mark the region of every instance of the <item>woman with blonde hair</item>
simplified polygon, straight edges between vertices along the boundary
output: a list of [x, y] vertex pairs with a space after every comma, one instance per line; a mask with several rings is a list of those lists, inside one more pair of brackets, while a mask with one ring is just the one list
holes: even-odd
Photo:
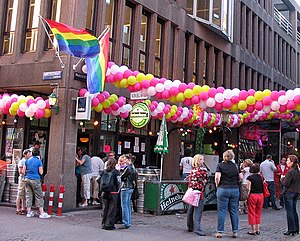
[[237, 164], [233, 163], [232, 160], [234, 158], [233, 151], [228, 150], [223, 153], [223, 161], [217, 165], [215, 176], [215, 183], [217, 190], [217, 197], [218, 219], [217, 232], [215, 235], [216, 238], [221, 238], [224, 231], [224, 226], [226, 218], [226, 213], [228, 209], [231, 221], [233, 235], [232, 233], [232, 238], [237, 238], [238, 227], [239, 221], [238, 213], [239, 197], [239, 180], [243, 179], [243, 175], [240, 170]]
[[192, 169], [190, 173], [188, 186], [194, 190], [197, 190], [201, 192], [200, 195], [201, 195], [198, 207], [195, 207], [190, 205], [188, 209], [188, 213], [187, 220], [188, 231], [190, 232], [195, 231], [193, 232], [201, 236], [207, 236], [204, 232], [201, 227], [201, 220], [204, 204], [204, 197], [203, 193], [206, 185], [208, 181], [209, 174], [205, 164], [204, 163], [204, 156], [199, 154], [196, 154], [193, 159], [192, 164]]

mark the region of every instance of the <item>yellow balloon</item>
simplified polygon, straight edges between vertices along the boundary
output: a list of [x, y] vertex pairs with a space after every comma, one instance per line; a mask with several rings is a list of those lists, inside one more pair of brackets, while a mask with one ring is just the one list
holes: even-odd
[[44, 117], [47, 118], [51, 117], [52, 113], [51, 109], [49, 109], [45, 108], [44, 110], [45, 112]]
[[10, 109], [11, 109], [15, 112], [18, 110], [19, 106], [17, 103], [18, 102], [14, 102], [13, 104], [12, 102]]
[[243, 101], [239, 101], [238, 105], [238, 109], [243, 111], [244, 110], [247, 108], [247, 104], [246, 101], [242, 100]]
[[115, 81], [114, 84], [116, 88], [121, 88], [120, 81]]
[[155, 77], [151, 74], [146, 74], [145, 79], [146, 80], [151, 80]]
[[176, 105], [172, 105], [171, 108], [172, 109], [176, 110], [175, 111], [176, 113], [177, 109], [177, 106]]
[[172, 103], [176, 103], [177, 101], [176, 96], [172, 96], [171, 95], [170, 100]]
[[185, 98], [183, 93], [178, 93], [176, 97], [177, 102], [183, 102]]
[[101, 112], [103, 109], [103, 107], [101, 103], [99, 104], [98, 105], [94, 107], [94, 110], [97, 112]]
[[201, 86], [197, 85], [196, 84], [193, 88], [193, 91], [194, 95], [199, 95], [201, 92]]
[[105, 100], [102, 104], [104, 108], [108, 108], [110, 105], [110, 104], [109, 100]]
[[19, 106], [21, 103], [26, 103], [26, 99], [24, 98], [19, 99], [17, 102]]
[[263, 92], [264, 96], [270, 96], [271, 92], [269, 89], [265, 89]]
[[255, 98], [252, 96], [248, 96], [246, 99], [246, 103], [249, 105], [254, 105], [255, 103]]
[[175, 110], [171, 108], [170, 112], [169, 112], [171, 116], [174, 116], [176, 112]]
[[190, 89], [186, 89], [184, 92], [184, 96], [187, 98], [191, 98], [193, 95], [193, 91]]
[[[107, 100], [109, 101], [110, 105], [114, 104], [115, 102], [114, 98], [113, 98], [110, 96]], [[106, 106], [106, 108], [107, 108], [107, 107]]]
[[169, 113], [166, 114], [166, 119], [170, 119], [171, 118], [171, 114]]
[[254, 95], [255, 99], [259, 101], [261, 101], [264, 97], [264, 95], [262, 91], [256, 91]]
[[30, 95], [25, 97], [26, 101], [29, 99], [33, 99], [34, 101], [34, 97]]
[[14, 116], [17, 114], [17, 111], [13, 110], [10, 106], [9, 111], [9, 113]]
[[147, 99], [147, 100], [144, 101], [149, 107], [151, 103], [151, 101]]
[[124, 78], [124, 80], [123, 78], [120, 82], [120, 86], [123, 88], [127, 88], [129, 85], [128, 80]]
[[145, 80], [146, 76], [144, 75], [146, 74], [140, 73], [136, 76], [136, 80], [139, 82], [143, 82], [141, 81]]
[[239, 110], [238, 105], [239, 104], [233, 104], [231, 107], [231, 111], [233, 112], [237, 112]]
[[248, 114], [247, 113], [243, 113], [242, 118], [244, 118], [244, 119], [248, 117]]
[[210, 88], [208, 85], [204, 85], [200, 88], [202, 88], [202, 91], [208, 92]]
[[134, 85], [137, 81], [136, 77], [132, 76], [131, 75], [128, 79], [128, 84], [130, 85]]
[[295, 111], [300, 112], [300, 105], [298, 104], [296, 104], [295, 109]]

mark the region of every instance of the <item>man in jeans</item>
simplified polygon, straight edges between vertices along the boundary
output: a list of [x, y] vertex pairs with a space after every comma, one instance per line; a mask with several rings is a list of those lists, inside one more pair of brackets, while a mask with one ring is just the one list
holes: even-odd
[[266, 208], [268, 207], [270, 201], [271, 201], [272, 207], [272, 208], [276, 210], [280, 210], [281, 209], [277, 207], [275, 201], [276, 201], [274, 176], [274, 172], [278, 171], [277, 170], [271, 155], [269, 153], [266, 157], [266, 160], [260, 164], [260, 171], [263, 176], [265, 180], [268, 184], [268, 188], [270, 193], [270, 197], [269, 198], [265, 198], [263, 207]]

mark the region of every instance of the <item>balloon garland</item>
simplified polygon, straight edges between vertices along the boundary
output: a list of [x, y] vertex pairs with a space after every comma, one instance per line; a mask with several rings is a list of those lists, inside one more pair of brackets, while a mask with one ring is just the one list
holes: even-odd
[[8, 95], [10, 94], [4, 93], [6, 94], [0, 95], [0, 114], [10, 114], [14, 116], [25, 117], [23, 116], [30, 117], [34, 117], [38, 119], [43, 118], [48, 118], [51, 116], [52, 112], [50, 108], [49, 101], [49, 99], [45, 100], [41, 97], [34, 98], [33, 96], [26, 96], [22, 95], [18, 96], [17, 94]]
[[215, 88], [205, 85], [201, 86], [193, 83], [183, 83], [179, 80], [172, 81], [165, 78], [158, 79], [151, 74], [146, 74], [129, 70], [127, 66], [119, 66], [112, 62], [109, 62], [108, 67], [106, 82], [114, 84], [118, 88], [127, 88], [130, 92], [141, 91], [145, 94], [151, 97], [154, 97], [159, 100], [163, 99], [168, 100], [172, 103], [182, 103], [187, 106], [198, 105], [203, 109], [209, 108], [213, 108], [217, 111], [228, 111], [236, 112], [240, 111], [253, 112], [254, 110], [263, 112], [269, 114], [271, 111], [279, 113], [286, 114], [293, 110], [300, 111], [300, 88], [296, 88], [293, 90], [288, 90], [272, 91], [268, 89], [261, 91], [256, 91], [253, 89], [245, 90], [241, 90], [237, 88], [232, 89], [226, 89], [222, 87]]

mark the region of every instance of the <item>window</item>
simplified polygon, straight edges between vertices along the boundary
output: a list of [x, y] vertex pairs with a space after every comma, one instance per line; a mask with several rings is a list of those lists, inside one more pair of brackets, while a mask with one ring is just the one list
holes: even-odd
[[131, 39], [132, 23], [133, 9], [131, 6], [127, 5], [126, 4], [124, 11], [124, 15], [123, 34], [123, 43], [122, 64], [126, 65], [130, 67], [131, 65]]
[[140, 41], [139, 45], [140, 51], [139, 58], [139, 71], [144, 72], [144, 73], [147, 72], [148, 66], [147, 59], [146, 57], [148, 53], [148, 38], [149, 28], [148, 30], [149, 25], [148, 23], [150, 14], [144, 11], [143, 12], [141, 22], [141, 26]]
[[17, 14], [18, 0], [9, 0], [7, 3], [6, 20], [4, 32], [3, 53], [4, 54], [10, 54], [13, 52], [14, 44], [15, 33], [16, 23]]
[[[59, 22], [60, 20], [61, 8], [62, 0], [52, 0], [52, 4], [51, 2], [52, 7], [51, 8], [50, 19], [54, 21]], [[48, 49], [49, 49], [53, 48], [51, 41], [50, 42], [47, 35], [47, 39]], [[53, 36], [54, 36], [51, 30], [49, 30], [49, 35], [52, 40], [53, 40]]]
[[198, 76], [197, 72], [198, 74], [197, 68], [198, 60], [197, 62], [198, 57], [197, 59], [198, 55], [198, 42], [194, 42], [193, 50], [194, 52], [193, 69], [193, 73], [192, 82], [197, 83], [198, 83]]
[[115, 9], [114, 4], [114, 0], [106, 0], [106, 7], [105, 20], [105, 24], [106, 26], [110, 26], [110, 40], [109, 56], [112, 56], [112, 42], [113, 42], [112, 38], [113, 34], [114, 16], [115, 16], [114, 13]]
[[88, 0], [87, 2], [87, 6], [86, 23], [86, 28], [91, 30], [94, 31], [95, 31], [96, 28], [95, 27], [96, 21], [94, 21], [95, 17], [95, 13], [97, 10], [97, 6], [95, 5], [99, 2], [98, 1], [92, 0]]
[[225, 37], [232, 41], [233, 41], [233, 18], [234, 0], [188, 0], [186, 9], [187, 13], [197, 20], [206, 24], [213, 26], [217, 30], [222, 32]]
[[162, 61], [161, 57], [162, 51], [162, 34], [163, 26], [161, 21], [159, 19], [156, 25], [156, 36], [155, 53], [155, 68], [154, 72], [155, 76], [161, 76], [161, 69]]
[[174, 49], [175, 33], [175, 27], [176, 29], [175, 25], [171, 25], [170, 41], [169, 46], [169, 78], [172, 79], [173, 79], [173, 73], [174, 63], [173, 65], [174, 59], [174, 55], [175, 51]]
[[27, 52], [32, 52], [36, 50], [37, 43], [38, 31], [39, 20], [38, 16], [40, 12], [40, 10], [41, 0], [30, 0], [29, 2], [28, 11], [27, 22], [25, 38], [25, 44], [24, 51]]

